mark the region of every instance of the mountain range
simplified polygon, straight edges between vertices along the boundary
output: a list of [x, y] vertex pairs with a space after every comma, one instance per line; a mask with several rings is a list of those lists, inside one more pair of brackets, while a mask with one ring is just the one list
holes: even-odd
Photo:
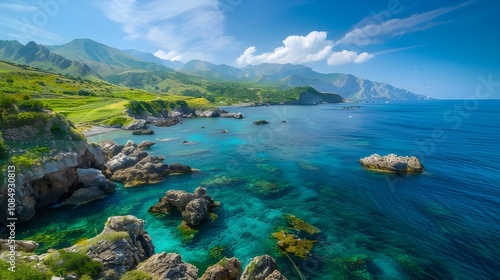
[[223, 64], [219, 65], [200, 60], [193, 60], [184, 64], [180, 62], [163, 60], [149, 53], [132, 50], [120, 50], [89, 39], [76, 39], [66, 44], [57, 46], [43, 46], [30, 41], [26, 46], [16, 41], [0, 41], [0, 60], [24, 64], [53, 72], [92, 79], [102, 79], [119, 85], [145, 89], [151, 91], [168, 92], [180, 84], [199, 84], [201, 88], [204, 81], [240, 83], [273, 87], [283, 89], [301, 86], [311, 86], [321, 92], [339, 94], [346, 99], [364, 101], [407, 100], [426, 99], [429, 97], [416, 94], [404, 89], [394, 87], [386, 83], [380, 83], [357, 77], [349, 74], [335, 73], [326, 74], [315, 72], [311, 68], [301, 65], [267, 63], [239, 68]]

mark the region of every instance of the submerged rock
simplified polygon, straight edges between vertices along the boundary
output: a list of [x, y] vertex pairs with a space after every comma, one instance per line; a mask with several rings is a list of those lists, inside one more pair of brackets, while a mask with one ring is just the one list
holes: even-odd
[[154, 131], [149, 129], [144, 129], [140, 130], [135, 130], [131, 133], [134, 135], [153, 135], [154, 133]]
[[265, 120], [257, 120], [259, 121], [254, 121], [253, 124], [256, 125], [260, 125], [269, 124], [269, 122]]
[[145, 272], [151, 275], [156, 279], [161, 280], [179, 279], [190, 280], [197, 280], [198, 269], [193, 265], [182, 261], [181, 255], [173, 253], [164, 253], [156, 254], [154, 255], [139, 265], [137, 270]]
[[208, 268], [205, 272], [200, 279], [203, 280], [236, 280], [239, 276], [242, 268], [241, 263], [238, 259], [234, 258], [227, 259], [229, 258], [224, 257], [224, 258], [214, 265]]
[[254, 258], [247, 266], [243, 272], [242, 276], [241, 276], [240, 280], [266, 280], [277, 279], [285, 280], [288, 279], [279, 272], [277, 264], [275, 260], [271, 256], [267, 255], [262, 255], [264, 256], [259, 256]]
[[409, 157], [407, 156], [399, 156], [395, 154], [390, 154], [386, 156], [381, 156], [377, 154], [374, 154], [370, 156], [360, 159], [360, 163], [365, 167], [375, 170], [393, 172], [400, 174], [411, 173], [422, 173], [424, 170], [424, 166], [420, 162], [418, 158], [414, 156]]
[[283, 230], [272, 234], [272, 236], [278, 240], [277, 245], [279, 248], [288, 253], [290, 253], [300, 258], [305, 259], [308, 257], [313, 247], [316, 242], [315, 240], [309, 240], [304, 238], [300, 238], [293, 234], [287, 232]]

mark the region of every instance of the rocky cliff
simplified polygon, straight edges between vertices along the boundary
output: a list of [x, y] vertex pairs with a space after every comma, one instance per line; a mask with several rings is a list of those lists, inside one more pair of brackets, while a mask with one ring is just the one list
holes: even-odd
[[[62, 116], [48, 111], [46, 112], [38, 112], [31, 121], [8, 122], [2, 118], [2, 139], [9, 151], [9, 157], [1, 163], [4, 170], [6, 166], [14, 166], [16, 171], [15, 196], [15, 214], [19, 222], [23, 222], [32, 218], [38, 208], [61, 202], [69, 198], [76, 192], [78, 197], [67, 204], [75, 204], [84, 203], [97, 198], [114, 189], [115, 185], [101, 175], [97, 178], [100, 171], [104, 169], [104, 159], [100, 146], [88, 144], [84, 136], [75, 130], [74, 126]], [[7, 214], [8, 204], [8, 190], [5, 186], [0, 191], [0, 211]], [[7, 216], [3, 215], [0, 218], [0, 223], [7, 224]]]

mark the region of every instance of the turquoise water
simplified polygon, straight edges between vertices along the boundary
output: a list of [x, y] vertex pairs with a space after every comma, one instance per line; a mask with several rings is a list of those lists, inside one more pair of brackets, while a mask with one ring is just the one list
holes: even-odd
[[[421, 101], [383, 104], [362, 104], [360, 109], [342, 110], [343, 104], [311, 106], [279, 106], [229, 109], [247, 116], [242, 120], [218, 118], [186, 120], [183, 124], [167, 128], [152, 127], [156, 134], [151, 136], [133, 136], [128, 132], [120, 131], [92, 137], [92, 142], [110, 138], [118, 142], [152, 140], [158, 143], [150, 149], [150, 154], [166, 156], [165, 163], [182, 162], [202, 171], [190, 175], [174, 176], [157, 185], [126, 189], [120, 186], [116, 192], [101, 200], [75, 208], [61, 207], [39, 211], [33, 221], [19, 229], [21, 237], [40, 241], [42, 251], [50, 247], [66, 247], [80, 239], [91, 237], [100, 232], [107, 216], [132, 214], [146, 221], [146, 229], [152, 237], [157, 251], [177, 252], [183, 255], [183, 259], [200, 267], [200, 271], [217, 261], [209, 255], [209, 248], [222, 245], [225, 256], [236, 256], [245, 264], [256, 255], [271, 254], [276, 258], [284, 274], [290, 279], [300, 279], [289, 259], [279, 254], [270, 235], [285, 225], [284, 214], [293, 214], [320, 229], [321, 233], [314, 237], [317, 241], [308, 259], [292, 258], [296, 266], [307, 279], [357, 279], [366, 279], [351, 270], [339, 268], [338, 261], [364, 254], [365, 275], [378, 279], [500, 279], [499, 267], [500, 197], [498, 164], [500, 160], [500, 101]], [[216, 212], [219, 219], [203, 224], [195, 238], [188, 242], [184, 241], [177, 228], [181, 221], [180, 214], [160, 217], [149, 214], [147, 210], [169, 189], [192, 191], [199, 185], [206, 186], [208, 194], [223, 204]], [[427, 169], [423, 175], [404, 177], [372, 172], [361, 167], [357, 160], [374, 153], [385, 154], [418, 155]], [[275, 184], [281, 191], [263, 194], [252, 187], [263, 181]], [[270, 125], [254, 126], [252, 121], [261, 119], [270, 121]], [[218, 133], [222, 129], [228, 129], [229, 133]]]

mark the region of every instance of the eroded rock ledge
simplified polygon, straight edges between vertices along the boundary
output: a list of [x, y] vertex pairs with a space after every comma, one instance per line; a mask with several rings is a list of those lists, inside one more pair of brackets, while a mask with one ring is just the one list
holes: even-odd
[[391, 172], [401, 174], [416, 174], [424, 172], [424, 166], [420, 162], [418, 158], [414, 156], [409, 157], [407, 156], [399, 156], [395, 154], [390, 154], [386, 156], [381, 156], [377, 154], [374, 154], [370, 156], [360, 159], [360, 163], [365, 167], [378, 171]]

